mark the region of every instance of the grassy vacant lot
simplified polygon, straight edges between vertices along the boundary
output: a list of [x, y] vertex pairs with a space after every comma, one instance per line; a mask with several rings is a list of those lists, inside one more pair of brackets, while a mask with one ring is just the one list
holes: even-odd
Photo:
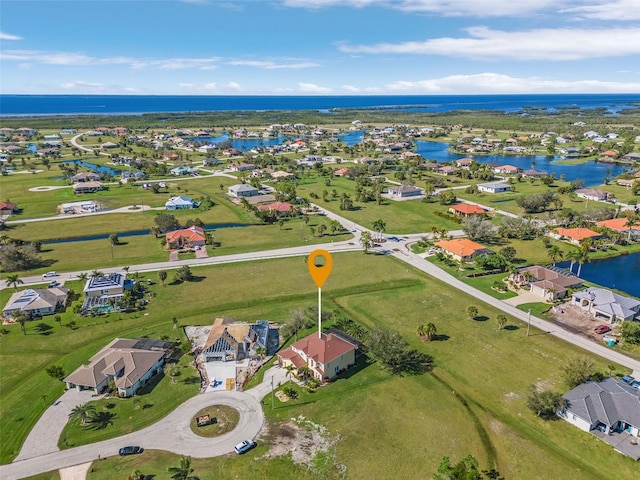
[[[434, 212], [446, 213], [449, 207], [435, 203], [424, 203], [419, 200], [399, 201], [394, 201], [383, 199], [382, 204], [377, 206], [375, 202], [362, 203], [354, 201], [354, 208], [347, 211], [339, 211], [340, 197], [343, 193], [347, 193], [351, 199], [355, 201], [355, 181], [344, 178], [332, 178], [330, 187], [325, 185], [323, 177], [319, 177], [312, 173], [310, 177], [305, 177], [296, 190], [299, 196], [309, 197], [309, 193], [315, 193], [321, 198], [313, 201], [320, 206], [339, 213], [346, 218], [370, 229], [374, 221], [381, 218], [386, 224], [386, 231], [399, 234], [425, 232], [430, 230], [431, 226], [450, 229], [458, 229], [459, 225], [447, 219], [436, 216]], [[327, 190], [329, 194], [327, 203], [322, 200], [322, 190]], [[334, 188], [337, 193], [336, 199], [331, 195]]]
[[[324, 290], [326, 300], [366, 326], [385, 326], [397, 330], [415, 347], [434, 356], [437, 366], [433, 373], [417, 377], [395, 378], [375, 365], [365, 365], [348, 377], [295, 400], [264, 411], [275, 424], [302, 415], [328, 428], [340, 440], [332, 453], [337, 463], [346, 465], [348, 479], [425, 477], [435, 470], [443, 454], [457, 459], [471, 452], [486, 466], [496, 466], [506, 478], [545, 478], [590, 479], [605, 478], [614, 470], [619, 478], [635, 478], [637, 465], [594, 438], [561, 421], [542, 422], [524, 406], [528, 386], [535, 383], [564, 391], [559, 368], [572, 355], [586, 353], [541, 332], [526, 338], [523, 325], [510, 318], [510, 328], [498, 332], [495, 319], [498, 312], [388, 257], [353, 254], [334, 255], [334, 270]], [[113, 336], [156, 335], [175, 336], [170, 319], [176, 313], [182, 325], [209, 323], [216, 314], [247, 320], [262, 318], [283, 322], [292, 309], [315, 304], [315, 290], [301, 258], [196, 269], [201, 281], [182, 285], [152, 286], [157, 295], [150, 303], [146, 316], [118, 320], [104, 317], [85, 320], [76, 331], [56, 326], [50, 336], [39, 335], [31, 326], [25, 338], [15, 326], [2, 340], [3, 383], [0, 421], [3, 431], [11, 430], [17, 438], [3, 444], [3, 463], [12, 459], [30, 426], [42, 410], [41, 390], [61, 391], [59, 384], [41, 371], [54, 362], [71, 371]], [[268, 439], [262, 439], [258, 448], [248, 455], [193, 461], [201, 479], [243, 476], [292, 478], [306, 471], [287, 459], [263, 460]], [[177, 464], [177, 456], [149, 452], [132, 459], [114, 458], [95, 464], [90, 479], [112, 478], [115, 471], [127, 474], [137, 467], [162, 479], [168, 466]], [[442, 340], [423, 344], [415, 333], [419, 323], [434, 321]], [[480, 310], [481, 321], [467, 320], [464, 309], [474, 303]], [[233, 282], [225, 282], [224, 278], [247, 278], [251, 298]], [[3, 371], [20, 370], [5, 380]], [[328, 475], [305, 474], [311, 478], [333, 478]], [[594, 357], [601, 371], [606, 363]], [[136, 428], [148, 423], [145, 415]]]

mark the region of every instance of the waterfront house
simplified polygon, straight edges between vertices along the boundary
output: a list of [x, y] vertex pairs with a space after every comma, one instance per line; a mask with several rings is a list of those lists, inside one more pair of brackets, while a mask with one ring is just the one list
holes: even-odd
[[497, 166], [493, 168], [494, 173], [499, 174], [517, 174], [520, 170], [519, 168], [511, 165], [500, 165], [502, 166]]
[[613, 378], [609, 377], [600, 382], [588, 381], [578, 386], [564, 395], [564, 405], [558, 409], [557, 415], [583, 431], [591, 433], [607, 443], [611, 444], [619, 452], [629, 456], [636, 460], [640, 459], [640, 446], [638, 446], [640, 434], [640, 390]]
[[437, 169], [435, 172], [442, 175], [448, 176], [455, 175], [458, 171], [458, 169], [452, 166], [450, 166], [446, 165]]
[[529, 287], [530, 291], [546, 300], [553, 301], [564, 298], [567, 293], [568, 289], [574, 289], [582, 286], [582, 280], [567, 271], [558, 268], [552, 267], [551, 268], [536, 265], [522, 268], [510, 275], [509, 279], [516, 285], [522, 288]]
[[509, 184], [498, 182], [493, 183], [485, 183], [477, 185], [479, 191], [482, 192], [495, 194], [496, 193], [508, 192], [511, 188]]
[[182, 196], [172, 196], [165, 204], [165, 208], [168, 210], [191, 209], [199, 207], [199, 203], [188, 197]]
[[477, 256], [484, 255], [491, 253], [489, 249], [484, 246], [466, 238], [460, 238], [462, 239], [444, 240], [440, 240], [434, 244], [441, 249], [445, 254], [450, 255], [454, 260], [465, 262], [470, 261]]
[[624, 296], [603, 288], [590, 287], [572, 295], [571, 303], [576, 306], [588, 312], [599, 320], [603, 320], [611, 324], [621, 321], [630, 320], [636, 320], [640, 310], [640, 301]]
[[86, 182], [76, 183], [72, 187], [74, 194], [87, 193], [93, 193], [102, 190], [104, 188], [102, 183], [97, 181], [84, 181]]
[[598, 201], [605, 201], [608, 197], [609, 193], [605, 191], [597, 189], [591, 188], [586, 188], [582, 189], [575, 190], [575, 194], [579, 197], [589, 200]]
[[455, 162], [456, 166], [464, 169], [468, 170], [470, 167], [474, 162], [473, 158], [466, 157], [461, 159], [455, 160]]
[[9, 318], [20, 312], [31, 318], [53, 314], [63, 308], [67, 301], [69, 289], [65, 287], [52, 287], [45, 289], [28, 289], [16, 292], [11, 296], [3, 309], [3, 317]]
[[77, 183], [94, 182], [100, 180], [100, 174], [93, 172], [80, 172], [72, 176], [73, 183]]
[[277, 353], [280, 364], [284, 367], [292, 365], [298, 369], [307, 367], [313, 377], [321, 381], [329, 381], [348, 368], [355, 365], [355, 356], [358, 346], [335, 333], [312, 333], [312, 334], [294, 343], [289, 347]]
[[557, 240], [566, 241], [576, 245], [580, 245], [588, 238], [596, 240], [604, 237], [605, 235], [586, 228], [567, 228], [560, 227], [550, 231], [549, 235]]
[[81, 366], [63, 380], [67, 385], [68, 389], [75, 388], [79, 391], [86, 390], [91, 390], [98, 394], [105, 392], [109, 386], [112, 381], [119, 397], [129, 397], [133, 395], [153, 377], [162, 372], [164, 363], [170, 356], [175, 346], [174, 342], [169, 342], [144, 338], [138, 339], [126, 339], [116, 338], [95, 355], [89, 359], [89, 364]]
[[632, 237], [640, 237], [640, 221], [636, 222], [631, 225], [628, 225], [628, 219], [625, 217], [618, 218], [612, 219], [596, 222], [597, 226], [608, 228], [618, 232], [627, 234]]
[[195, 225], [188, 228], [171, 231], [166, 233], [167, 248], [171, 249], [189, 247], [191, 248], [204, 246], [206, 242], [206, 236], [203, 228]]
[[526, 178], [535, 178], [533, 179], [539, 178], [543, 178], [548, 176], [548, 173], [543, 171], [539, 171], [531, 169], [527, 170], [524, 170], [521, 175]]

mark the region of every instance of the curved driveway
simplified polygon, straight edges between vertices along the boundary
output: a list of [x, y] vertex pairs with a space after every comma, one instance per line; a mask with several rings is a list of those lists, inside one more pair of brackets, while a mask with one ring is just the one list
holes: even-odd
[[[146, 449], [162, 450], [198, 458], [212, 457], [233, 452], [233, 447], [242, 440], [253, 438], [257, 435], [262, 427], [264, 419], [260, 402], [255, 396], [248, 393], [229, 391], [222, 391], [195, 396], [182, 404], [161, 421], [139, 431], [112, 439], [92, 444], [52, 453], [0, 466], [0, 479], [5, 480], [13, 480], [74, 465], [93, 461], [99, 458], [117, 455], [119, 448], [128, 445], [138, 445]], [[211, 405], [227, 405], [240, 411], [239, 423], [235, 429], [219, 437], [206, 438], [195, 435], [191, 430], [189, 424], [192, 417], [201, 409]]]

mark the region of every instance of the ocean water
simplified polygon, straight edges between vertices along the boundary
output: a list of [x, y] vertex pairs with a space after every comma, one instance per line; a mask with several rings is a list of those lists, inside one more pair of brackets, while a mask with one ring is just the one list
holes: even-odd
[[365, 108], [394, 109], [407, 111], [447, 112], [457, 110], [491, 110], [516, 113], [526, 107], [544, 108], [553, 111], [563, 108], [589, 109], [604, 108], [612, 115], [629, 106], [640, 106], [640, 94], [554, 94], [532, 95], [431, 95], [391, 96], [194, 96], [160, 95], [21, 95], [2, 94], [0, 98], [0, 116], [34, 115], [97, 114], [133, 114], [169, 112], [244, 111], [285, 110], [317, 110], [328, 114], [335, 109]]

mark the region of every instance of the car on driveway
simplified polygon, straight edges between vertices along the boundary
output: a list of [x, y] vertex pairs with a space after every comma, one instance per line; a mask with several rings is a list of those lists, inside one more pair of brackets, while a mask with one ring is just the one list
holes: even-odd
[[119, 449], [119, 454], [120, 456], [124, 456], [138, 454], [142, 453], [144, 451], [142, 447], [136, 446], [127, 446]]
[[59, 276], [59, 274], [57, 272], [53, 271], [49, 272], [48, 272], [42, 275], [43, 278], [47, 278]]
[[640, 381], [635, 381], [630, 385], [634, 388], [638, 390], [640, 390]]
[[238, 444], [234, 447], [235, 452], [239, 455], [247, 452], [256, 446], [255, 442], [251, 440], [244, 440]]
[[634, 383], [635, 379], [633, 376], [626, 375], [628, 376], [623, 376], [621, 379], [622, 382], [630, 385]]
[[600, 325], [594, 329], [595, 333], [599, 334], [603, 334], [611, 331], [611, 329], [609, 326], [602, 324], [604, 325]]
[[49, 288], [56, 287], [61, 285], [60, 282], [54, 280], [54, 281], [49, 282], [48, 286]]

